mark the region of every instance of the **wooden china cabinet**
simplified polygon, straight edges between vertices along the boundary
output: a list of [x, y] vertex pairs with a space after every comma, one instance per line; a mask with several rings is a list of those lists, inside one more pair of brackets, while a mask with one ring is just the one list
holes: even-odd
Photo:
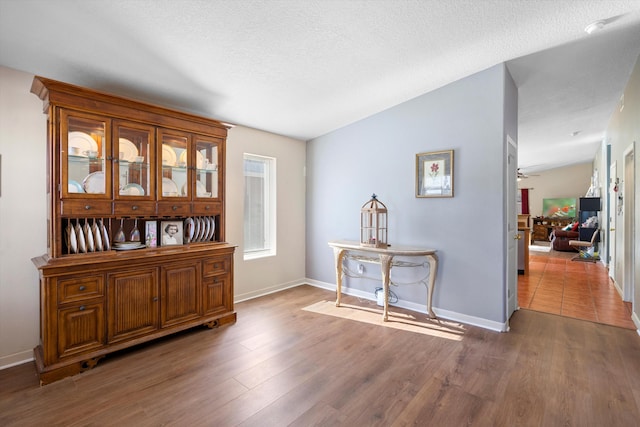
[[47, 184], [48, 206], [48, 252], [32, 260], [40, 273], [40, 344], [33, 350], [41, 384], [46, 384], [93, 367], [109, 353], [200, 325], [213, 327], [236, 322], [233, 300], [233, 255], [236, 247], [225, 242], [225, 145], [228, 126], [216, 121], [35, 76], [31, 89], [44, 103], [44, 111], [48, 116]]

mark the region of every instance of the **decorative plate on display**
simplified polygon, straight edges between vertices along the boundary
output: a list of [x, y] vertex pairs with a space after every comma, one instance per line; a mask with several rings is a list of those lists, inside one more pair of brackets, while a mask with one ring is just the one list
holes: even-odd
[[69, 180], [68, 185], [68, 193], [83, 193], [85, 192], [82, 185], [78, 182], [74, 180]]
[[123, 242], [118, 242], [114, 243], [114, 247], [126, 248], [129, 247], [136, 247], [140, 245], [141, 243], [138, 241], [127, 241]]
[[147, 246], [143, 243], [139, 242], [124, 242], [120, 243], [115, 243], [113, 249], [118, 250], [132, 250], [144, 248]]
[[188, 163], [187, 160], [187, 150], [185, 150], [180, 154], [179, 159], [179, 163]]
[[75, 229], [76, 236], [78, 241], [78, 248], [80, 253], [86, 253], [87, 251], [86, 243], [83, 230], [79, 222], [79, 220], [76, 224]]
[[209, 233], [210, 227], [210, 222], [207, 216], [202, 219], [204, 223], [204, 230], [202, 234], [201, 240], [204, 241], [206, 241]]
[[103, 171], [98, 171], [90, 174], [83, 180], [83, 187], [86, 193], [99, 194], [105, 194], [105, 179]]
[[123, 154], [120, 160], [125, 160], [129, 162], [135, 162], [136, 158], [139, 153], [137, 147], [129, 140], [125, 138], [119, 138], [119, 153], [123, 153]]
[[108, 232], [104, 223], [102, 219], [100, 222], [100, 227], [102, 235], [103, 244], [103, 248], [105, 251], [109, 251], [111, 249], [110, 244], [110, 242]]
[[207, 240], [213, 240], [213, 239], [215, 235], [215, 219], [214, 217], [210, 217], [210, 226], [211, 224], [209, 235]]
[[85, 224], [83, 228], [83, 230], [87, 247], [87, 252], [94, 252], [95, 250], [95, 243], [93, 234], [90, 226], [89, 225], [87, 220], [85, 220]]
[[70, 223], [67, 227], [68, 244], [70, 253], [74, 254], [78, 252], [78, 244], [74, 226]]
[[133, 183], [130, 183], [126, 185], [120, 190], [120, 195], [136, 196], [144, 196], [145, 192], [143, 187], [137, 184]]
[[[198, 197], [206, 197], [207, 195], [207, 190], [205, 184], [198, 180], [196, 180], [196, 193]], [[211, 194], [212, 193], [208, 193], [209, 197]]]
[[168, 166], [174, 166], [176, 165], [177, 157], [175, 150], [170, 146], [166, 144], [162, 144], [162, 164]]
[[179, 195], [178, 191], [178, 187], [176, 183], [172, 180], [166, 177], [162, 179], [162, 195], [166, 197], [166, 196], [175, 197]]
[[193, 219], [194, 223], [192, 241], [197, 241], [197, 238], [199, 233], [200, 227], [200, 223], [197, 217]]
[[95, 250], [98, 251], [102, 251], [103, 249], [102, 238], [102, 234], [100, 228], [97, 224], [96, 220], [94, 218], [93, 226], [92, 224], [91, 231], [93, 234], [95, 245]]
[[192, 218], [187, 218], [184, 223], [184, 236], [186, 243], [188, 243], [192, 241], [194, 234], [194, 222]]
[[200, 152], [196, 152], [196, 167], [199, 169], [205, 169], [205, 158]]
[[194, 220], [194, 226], [195, 224], [194, 230], [193, 242], [198, 242], [200, 237], [202, 228], [202, 224], [199, 217], [195, 217]]
[[[202, 154], [198, 151], [196, 151], [196, 165], [197, 169], [205, 169], [205, 158], [203, 154]], [[187, 160], [187, 149], [180, 154], [179, 162], [182, 163], [188, 163]]]
[[203, 217], [202, 219], [204, 223], [204, 231], [201, 237], [201, 241], [207, 241], [207, 239], [210, 229], [210, 223], [208, 219], [208, 217]]
[[200, 224], [199, 233], [197, 239], [198, 241], [202, 241], [204, 236], [205, 236], [206, 231], [206, 227], [207, 225], [205, 220], [203, 219], [205, 218], [200, 217], [199, 220]]
[[[68, 143], [69, 151], [75, 151], [74, 155], [79, 156], [86, 157], [85, 151], [98, 151], [98, 146], [96, 142], [90, 135], [83, 132], [74, 131], [68, 133]], [[77, 149], [75, 150], [71, 150], [72, 147]]]

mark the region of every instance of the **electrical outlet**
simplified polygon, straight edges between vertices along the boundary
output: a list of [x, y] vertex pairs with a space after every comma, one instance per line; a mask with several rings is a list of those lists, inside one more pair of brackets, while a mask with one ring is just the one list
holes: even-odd
[[359, 264], [358, 267], [358, 273], [362, 275], [364, 273], [365, 269], [363, 264]]

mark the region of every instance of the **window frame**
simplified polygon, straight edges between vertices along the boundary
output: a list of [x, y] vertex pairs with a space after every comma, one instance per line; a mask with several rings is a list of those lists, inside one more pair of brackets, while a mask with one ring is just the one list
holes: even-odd
[[[276, 222], [276, 158], [268, 156], [260, 155], [249, 153], [243, 153], [244, 200], [243, 225], [243, 256], [244, 260], [258, 259], [277, 255]], [[247, 212], [248, 206], [246, 206], [247, 198], [247, 178], [251, 176], [263, 178], [263, 200], [264, 204], [263, 213], [264, 235], [264, 243], [262, 248], [258, 249], [247, 249], [246, 238], [245, 234], [251, 227], [247, 227]], [[264, 166], [264, 174], [257, 173], [251, 174], [247, 172], [246, 163], [248, 161], [261, 162]]]

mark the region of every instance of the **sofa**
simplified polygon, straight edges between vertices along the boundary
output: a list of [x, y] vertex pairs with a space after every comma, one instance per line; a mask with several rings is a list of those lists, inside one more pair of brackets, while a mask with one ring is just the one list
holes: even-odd
[[569, 245], [569, 241], [574, 240], [579, 240], [579, 231], [566, 231], [559, 227], [555, 227], [549, 237], [551, 244], [553, 250], [560, 251], [564, 251], [575, 252], [577, 251], [575, 247]]

